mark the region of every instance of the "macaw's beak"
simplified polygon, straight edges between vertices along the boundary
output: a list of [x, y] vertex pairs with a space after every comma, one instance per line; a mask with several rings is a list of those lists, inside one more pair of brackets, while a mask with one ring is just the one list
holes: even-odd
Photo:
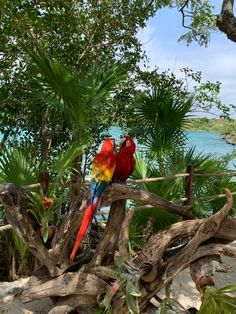
[[119, 147], [121, 147], [125, 146], [126, 138], [125, 137], [123, 138], [119, 141]]

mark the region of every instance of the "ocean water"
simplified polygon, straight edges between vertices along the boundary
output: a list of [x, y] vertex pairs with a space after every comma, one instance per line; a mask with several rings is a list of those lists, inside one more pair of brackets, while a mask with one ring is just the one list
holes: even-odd
[[[213, 154], [217, 156], [223, 156], [233, 152], [235, 149], [236, 151], [236, 146], [229, 144], [224, 140], [220, 134], [211, 132], [203, 132], [188, 131], [190, 132], [186, 132], [188, 140], [187, 141], [187, 145], [190, 146], [195, 146], [196, 151], [197, 153], [201, 153], [208, 154], [208, 153]], [[122, 133], [122, 132], [121, 128], [117, 127], [112, 127], [110, 131], [111, 136], [117, 139], [119, 139]], [[231, 163], [230, 166], [231, 169], [235, 169], [234, 165], [232, 164], [236, 164], [236, 160], [235, 162]], [[0, 132], [0, 140], [1, 142], [2, 135]]]
[[229, 144], [223, 139], [221, 135], [217, 133], [205, 132], [197, 132], [189, 131], [191, 132], [187, 132], [188, 142], [186, 143], [190, 146], [195, 146], [197, 152], [208, 153], [215, 154], [219, 156], [222, 156], [233, 152], [236, 148], [234, 145]]
[[[186, 131], [187, 139], [187, 146], [195, 146], [195, 151], [198, 153], [209, 154], [213, 154], [216, 156], [224, 156], [236, 150], [236, 146], [229, 144], [224, 140], [220, 134], [211, 132], [203, 132], [188, 131], [187, 133]], [[111, 136], [112, 136], [118, 140], [122, 133], [122, 130], [118, 127], [112, 127], [111, 130]], [[234, 164], [236, 164], [236, 161], [230, 163], [230, 169], [234, 170], [235, 169]]]

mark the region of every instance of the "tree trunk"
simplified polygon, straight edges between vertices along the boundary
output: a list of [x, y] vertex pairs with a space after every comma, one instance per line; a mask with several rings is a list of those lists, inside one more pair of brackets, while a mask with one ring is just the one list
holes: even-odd
[[217, 17], [216, 24], [219, 29], [226, 34], [229, 39], [235, 42], [236, 42], [236, 20], [234, 16], [233, 11], [234, 0], [223, 0], [221, 12]]

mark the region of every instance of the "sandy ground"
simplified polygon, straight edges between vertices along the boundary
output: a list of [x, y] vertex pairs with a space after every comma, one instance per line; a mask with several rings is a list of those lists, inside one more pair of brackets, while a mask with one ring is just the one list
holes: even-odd
[[[20, 293], [24, 288], [27, 284], [28, 278], [24, 278], [14, 282], [0, 282], [0, 314], [8, 314], [6, 313], [15, 314], [47, 314], [50, 310], [52, 306], [52, 302], [47, 298], [32, 302], [29, 304], [22, 304], [20, 297]], [[188, 269], [183, 271], [175, 278], [171, 287], [171, 296], [179, 301], [186, 309], [190, 307], [194, 307], [199, 308], [200, 304], [200, 299], [199, 294], [195, 287], [195, 285], [191, 279], [190, 274]], [[227, 257], [223, 257], [222, 260], [224, 263], [232, 267], [233, 271], [232, 273], [216, 273], [215, 276], [216, 287], [220, 288], [230, 284], [236, 284], [236, 261]], [[232, 244], [236, 247], [236, 241]]]

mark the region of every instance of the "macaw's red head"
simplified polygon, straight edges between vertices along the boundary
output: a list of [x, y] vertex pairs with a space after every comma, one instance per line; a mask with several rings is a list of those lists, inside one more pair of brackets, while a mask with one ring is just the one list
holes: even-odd
[[136, 145], [132, 137], [128, 135], [127, 135], [123, 137], [120, 142], [120, 149], [125, 149], [131, 153], [132, 154], [134, 154], [136, 147]]
[[101, 152], [104, 152], [113, 153], [115, 149], [115, 139], [113, 138], [109, 138], [105, 140], [104, 140], [101, 147]]

